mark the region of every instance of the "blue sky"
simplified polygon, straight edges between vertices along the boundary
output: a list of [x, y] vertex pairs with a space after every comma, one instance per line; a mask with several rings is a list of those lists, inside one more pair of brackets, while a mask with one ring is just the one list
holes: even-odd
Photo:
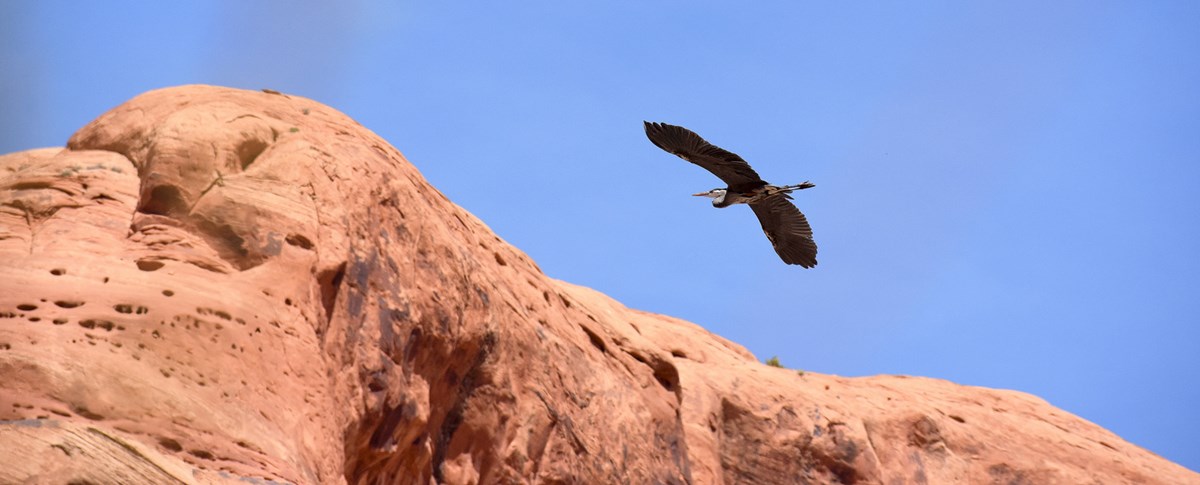
[[[397, 146], [435, 186], [527, 253], [551, 276], [598, 289], [635, 308], [684, 317], [747, 347], [762, 359], [777, 355], [785, 366], [838, 375], [909, 374], [1030, 392], [1193, 470], [1200, 469], [1200, 381], [1200, 2], [913, 2], [858, 5], [824, 2], [537, 2], [452, 5], [448, 2], [42, 2], [0, 3], [0, 153], [63, 144], [71, 133], [101, 113], [148, 89], [191, 83], [274, 89], [319, 100], [353, 117]], [[750, 161], [767, 180], [781, 184], [812, 180], [817, 186], [796, 195], [820, 244], [819, 266], [811, 271], [781, 264], [745, 206], [718, 210], [689, 194], [721, 186], [715, 177], [652, 146], [642, 134], [642, 119], [683, 125]]]

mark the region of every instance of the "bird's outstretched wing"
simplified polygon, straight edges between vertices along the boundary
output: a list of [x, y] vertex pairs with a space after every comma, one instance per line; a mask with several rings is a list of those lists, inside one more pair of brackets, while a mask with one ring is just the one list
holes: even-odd
[[749, 204], [761, 223], [764, 232], [779, 256], [786, 264], [797, 264], [807, 268], [816, 266], [817, 247], [813, 239], [812, 231], [804, 215], [784, 195], [775, 195], [754, 203]]
[[647, 136], [656, 146], [685, 160], [701, 166], [723, 180], [732, 191], [745, 191], [760, 187], [766, 184], [745, 160], [739, 156], [709, 143], [695, 133], [683, 127], [662, 123], [644, 122]]

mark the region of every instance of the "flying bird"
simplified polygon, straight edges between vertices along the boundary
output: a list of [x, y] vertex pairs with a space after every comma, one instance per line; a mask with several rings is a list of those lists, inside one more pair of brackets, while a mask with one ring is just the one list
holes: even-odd
[[817, 247], [813, 239], [812, 231], [805, 217], [791, 201], [790, 192], [815, 187], [808, 181], [796, 185], [776, 186], [766, 183], [740, 156], [709, 143], [695, 133], [685, 128], [664, 123], [644, 122], [647, 137], [658, 147], [711, 172], [727, 184], [727, 188], [718, 188], [692, 195], [712, 198], [713, 207], [722, 208], [737, 204], [748, 204], [760, 221], [763, 231], [777, 253], [785, 263], [810, 268], [816, 266]]

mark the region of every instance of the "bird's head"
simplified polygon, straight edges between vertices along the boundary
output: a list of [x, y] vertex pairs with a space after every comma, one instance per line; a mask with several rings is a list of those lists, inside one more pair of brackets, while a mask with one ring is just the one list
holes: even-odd
[[697, 193], [691, 195], [696, 196], [702, 196], [707, 197], [713, 199], [713, 204], [716, 205], [723, 201], [725, 197], [727, 190], [721, 188], [717, 188], [706, 192]]

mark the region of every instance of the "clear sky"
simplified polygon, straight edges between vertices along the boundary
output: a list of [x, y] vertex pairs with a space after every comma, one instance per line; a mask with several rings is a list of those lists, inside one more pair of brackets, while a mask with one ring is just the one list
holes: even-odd
[[[786, 367], [839, 375], [908, 374], [1029, 392], [1194, 470], [1200, 470], [1200, 89], [1200, 2], [872, 2], [644, 2], [103, 2], [0, 2], [0, 153], [64, 144], [71, 133], [103, 112], [148, 89], [193, 83], [272, 89], [316, 99], [353, 117], [397, 146], [435, 186], [534, 258], [548, 275], [601, 290], [632, 307], [686, 318], [745, 346], [762, 359], [777, 355]], [[780, 184], [815, 182], [795, 198], [814, 228], [821, 264], [811, 271], [780, 263], [747, 207], [717, 209], [690, 194], [722, 185], [713, 175], [657, 149], [642, 134], [643, 119], [683, 125], [751, 162], [764, 179]]]

